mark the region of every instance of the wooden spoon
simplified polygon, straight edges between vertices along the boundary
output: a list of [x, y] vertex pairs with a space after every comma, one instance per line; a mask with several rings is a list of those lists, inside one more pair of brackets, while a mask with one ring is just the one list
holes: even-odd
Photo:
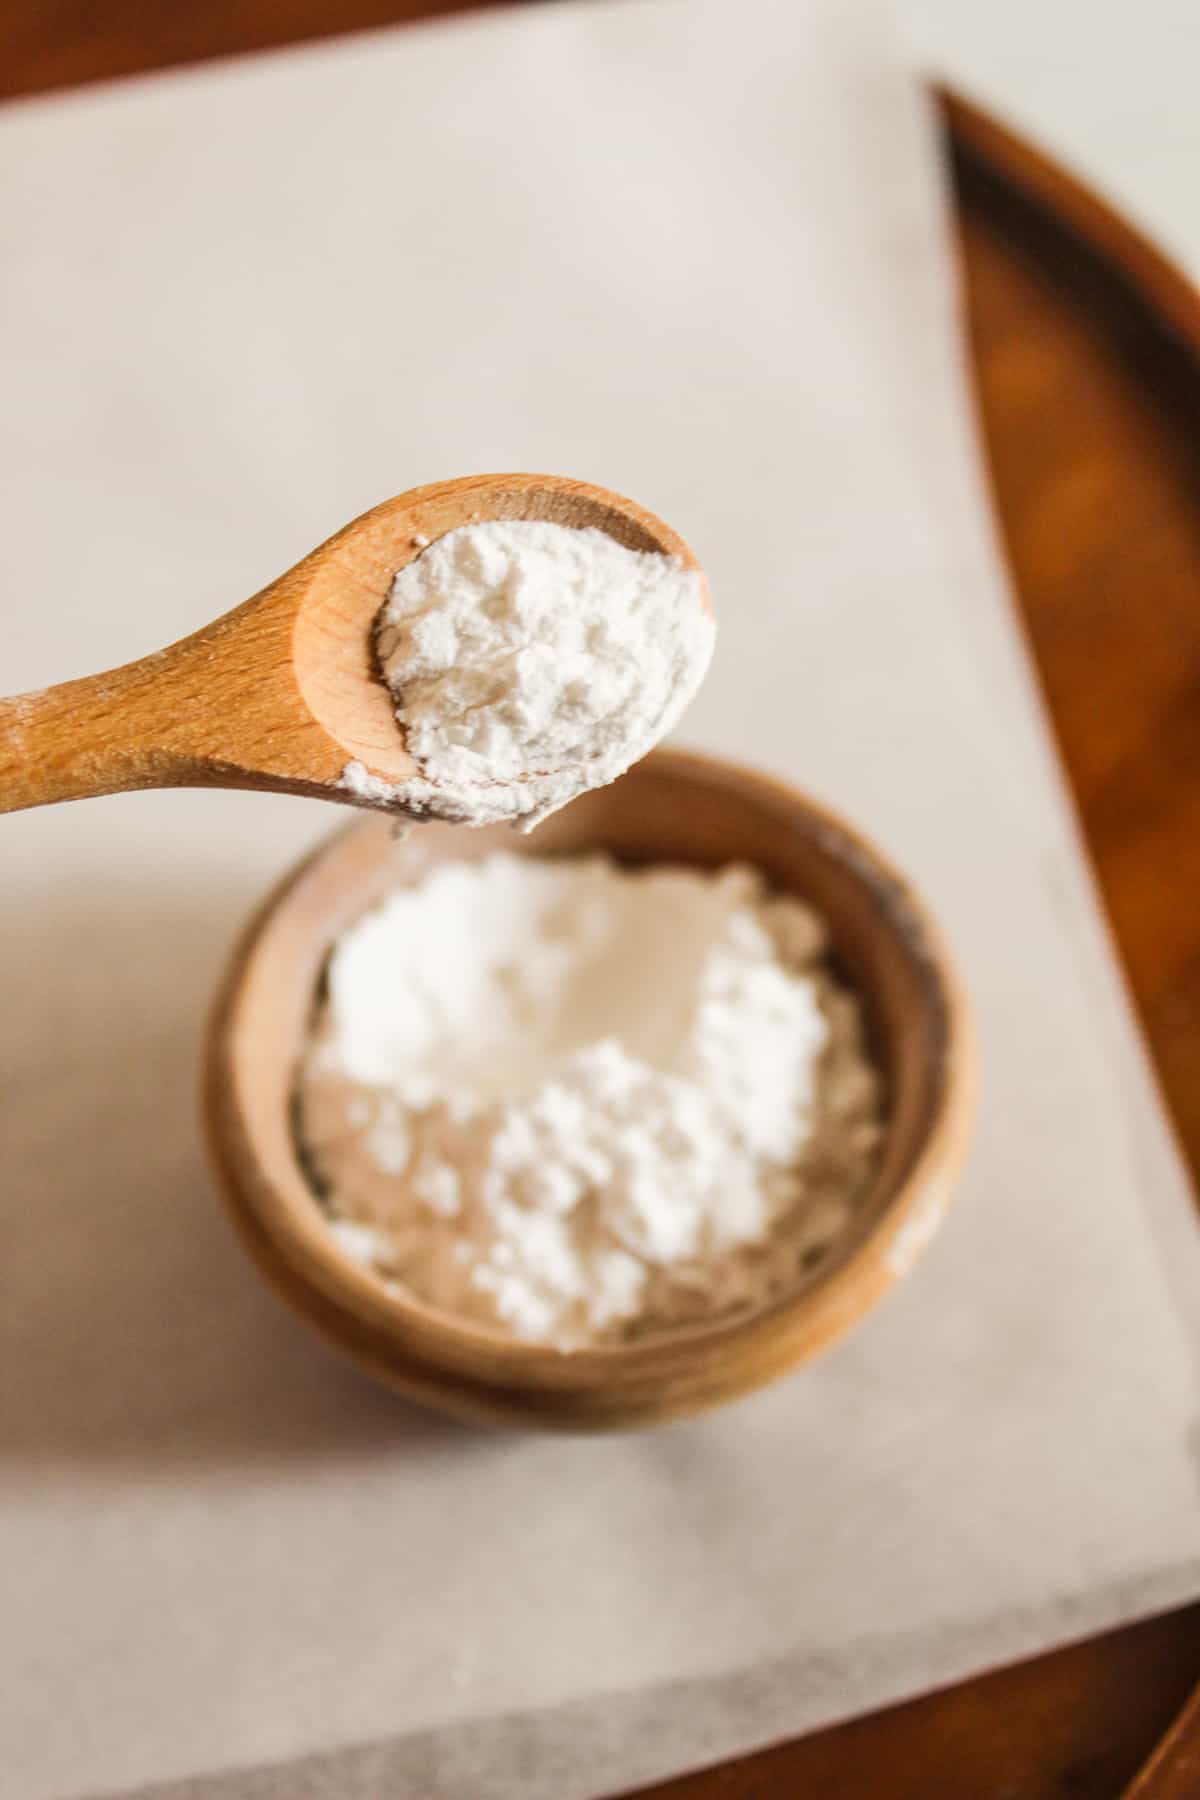
[[171, 647], [109, 672], [0, 701], [0, 812], [131, 789], [198, 785], [279, 790], [404, 812], [403, 797], [374, 799], [339, 784], [344, 768], [354, 761], [392, 786], [417, 776], [387, 688], [375, 666], [372, 627], [396, 573], [433, 540], [460, 526], [494, 519], [533, 519], [603, 530], [630, 549], [670, 554], [697, 570], [695, 555], [674, 531], [634, 503], [595, 486], [556, 477], [512, 474], [470, 477], [416, 489], [380, 505], [352, 522], [254, 597]]

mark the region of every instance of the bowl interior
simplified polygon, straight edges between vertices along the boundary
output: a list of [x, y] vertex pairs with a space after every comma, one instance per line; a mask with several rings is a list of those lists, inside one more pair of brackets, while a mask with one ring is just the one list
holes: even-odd
[[[826, 916], [838, 964], [863, 999], [873, 1046], [885, 1073], [889, 1125], [878, 1174], [849, 1234], [805, 1285], [826, 1288], [912, 1199], [911, 1179], [948, 1119], [955, 1062], [956, 991], [929, 919], [905, 883], [848, 827], [791, 790], [751, 773], [697, 757], [657, 751], [614, 786], [585, 795], [525, 839], [502, 827], [473, 831], [431, 824], [397, 843], [386, 818], [367, 817], [321, 849], [267, 902], [242, 946], [215, 1021], [210, 1072], [210, 1112], [222, 1175], [258, 1259], [308, 1314], [344, 1340], [353, 1327], [358, 1357], [377, 1366], [397, 1354], [454, 1369], [459, 1379], [577, 1386], [618, 1366], [634, 1380], [658, 1344], [657, 1375], [686, 1358], [688, 1343], [718, 1343], [740, 1329], [746, 1314], [648, 1336], [635, 1344], [558, 1354], [440, 1317], [343, 1260], [329, 1237], [300, 1164], [293, 1130], [292, 1086], [324, 961], [337, 935], [390, 887], [414, 883], [441, 860], [479, 858], [498, 848], [540, 856], [602, 849], [625, 861], [673, 860], [710, 867], [741, 860], [761, 868], [776, 886], [808, 900]], [[888, 1283], [864, 1265], [856, 1296], [847, 1290], [829, 1313], [827, 1336], [834, 1335]], [[800, 1288], [757, 1312], [786, 1311], [804, 1297]]]

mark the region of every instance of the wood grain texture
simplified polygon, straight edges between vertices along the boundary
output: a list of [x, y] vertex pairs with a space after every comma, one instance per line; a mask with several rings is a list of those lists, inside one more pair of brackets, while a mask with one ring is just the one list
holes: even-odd
[[1197, 1687], [1152, 1757], [1129, 1788], [1126, 1800], [1194, 1800], [1200, 1792], [1200, 1687]]
[[[251, 599], [177, 643], [124, 667], [0, 702], [0, 812], [133, 789], [203, 785], [273, 790], [404, 811], [403, 793], [373, 800], [340, 782], [347, 763], [358, 763], [390, 785], [419, 775], [396, 721], [393, 701], [373, 662], [373, 625], [395, 575], [436, 538], [466, 524], [494, 520], [530, 520], [602, 530], [630, 549], [673, 557], [698, 573], [696, 557], [679, 535], [642, 507], [604, 489], [564, 477], [517, 473], [467, 476], [422, 487], [385, 501], [353, 521]], [[408, 804], [417, 815], [439, 810], [427, 791]], [[713, 609], [706, 582], [701, 581], [699, 604]]]
[[[1104, 220], [1099, 258], [1086, 249], [1088, 196], [1059, 171], [1056, 196], [1041, 178], [1046, 165], [999, 134], [991, 141], [960, 114], [956, 177], [973, 369], [1001, 524], [1022, 614], [1136, 1000], [1193, 1169], [1200, 1167], [1200, 910], [1193, 904], [1200, 772], [1195, 675], [1200, 606], [1197, 356], [1168, 340], [1192, 341], [1187, 287], [1173, 278], [1167, 308], [1153, 300], [1141, 257], [1129, 282], [1129, 237]], [[1113, 1800], [1149, 1755], [1200, 1673], [1200, 1606], [1194, 1606], [657, 1790], [664, 1800], [1042, 1800]], [[0, 16], [0, 94], [22, 94], [459, 9], [452, 0], [196, 0], [188, 7], [137, 0], [11, 0]], [[1146, 1778], [1176, 1783], [1139, 1789], [1136, 1800], [1181, 1800], [1200, 1791], [1178, 1739]]]
[[414, 554], [412, 515], [404, 496], [347, 527], [257, 595], [184, 639], [126, 666], [0, 701], [0, 812], [142, 788], [205, 785], [273, 789], [352, 800], [338, 784], [343, 767], [357, 757], [391, 780], [414, 774], [387, 695], [371, 668], [370, 630], [395, 568]]
[[1192, 1172], [1200, 1172], [1200, 840], [1200, 296], [1163, 258], [1094, 198], [971, 108], [953, 107], [971, 348], [995, 500], [1030, 644], [1131, 987]]

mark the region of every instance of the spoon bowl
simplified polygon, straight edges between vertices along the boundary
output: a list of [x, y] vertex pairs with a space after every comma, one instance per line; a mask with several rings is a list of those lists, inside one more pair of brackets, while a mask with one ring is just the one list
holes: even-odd
[[[0, 702], [0, 811], [136, 788], [208, 785], [296, 792], [404, 812], [403, 798], [385, 792], [419, 774], [374, 657], [373, 626], [396, 575], [430, 543], [460, 526], [498, 520], [529, 520], [600, 529], [629, 549], [666, 554], [698, 572], [696, 557], [676, 532], [637, 504], [593, 485], [555, 476], [496, 474], [456, 479], [406, 492], [362, 515], [249, 600], [171, 647], [113, 671]], [[343, 770], [355, 762], [379, 783], [343, 784]]]

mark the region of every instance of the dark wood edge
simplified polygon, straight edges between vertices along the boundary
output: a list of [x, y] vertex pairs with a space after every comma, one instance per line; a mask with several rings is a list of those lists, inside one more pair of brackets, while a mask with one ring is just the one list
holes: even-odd
[[1200, 1687], [1199, 1685], [1171, 1728], [1143, 1768], [1126, 1790], [1124, 1800], [1194, 1800], [1200, 1792]]
[[[1152, 329], [1190, 357], [1200, 376], [1200, 289], [1129, 221], [1057, 163], [966, 98], [937, 83], [933, 92], [954, 152], [964, 164], [1039, 213], [1052, 230], [1071, 239], [1134, 304]], [[1124, 1800], [1194, 1800], [1200, 1793], [1200, 1684], [1165, 1737], [1125, 1792]]]
[[954, 149], [964, 159], [1043, 214], [1049, 224], [1075, 241], [1134, 299], [1159, 334], [1166, 335], [1195, 358], [1200, 372], [1200, 292], [1187, 275], [1119, 212], [1059, 164], [952, 88], [934, 83], [934, 95]]

